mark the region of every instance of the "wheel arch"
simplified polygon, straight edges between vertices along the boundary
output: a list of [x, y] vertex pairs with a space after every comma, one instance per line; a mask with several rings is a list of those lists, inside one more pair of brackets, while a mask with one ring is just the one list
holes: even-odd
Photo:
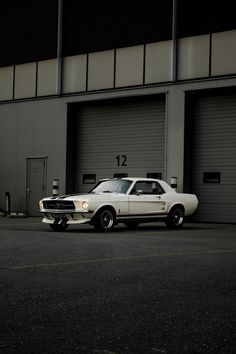
[[176, 204], [172, 204], [169, 210], [168, 214], [171, 213], [171, 212], [174, 208], [179, 207], [181, 210], [182, 208], [182, 210], [185, 216], [185, 206], [179, 202], [174, 203]]
[[99, 206], [95, 211], [93, 217], [93, 219], [95, 219], [97, 214], [103, 210], [108, 209], [112, 211], [116, 222], [117, 212], [114, 206], [110, 204], [103, 204]]

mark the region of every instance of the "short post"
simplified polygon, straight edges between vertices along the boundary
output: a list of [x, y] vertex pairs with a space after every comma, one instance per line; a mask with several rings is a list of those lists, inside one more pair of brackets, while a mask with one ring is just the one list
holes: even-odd
[[53, 196], [56, 196], [54, 197], [58, 196], [59, 192], [59, 179], [53, 179]]
[[6, 214], [10, 214], [10, 193], [8, 192], [5, 193], [6, 207]]
[[177, 177], [171, 177], [171, 186], [176, 192], [177, 190]]

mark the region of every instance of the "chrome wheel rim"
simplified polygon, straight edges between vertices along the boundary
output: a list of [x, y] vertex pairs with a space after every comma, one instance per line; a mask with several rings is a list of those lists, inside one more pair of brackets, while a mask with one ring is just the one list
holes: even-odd
[[113, 225], [113, 215], [111, 211], [110, 210], [106, 210], [102, 212], [101, 217], [101, 225], [103, 229], [108, 229], [112, 227]]
[[183, 222], [184, 216], [183, 218], [183, 213], [181, 209], [175, 209], [173, 213], [172, 220], [174, 225], [177, 226], [182, 224]]

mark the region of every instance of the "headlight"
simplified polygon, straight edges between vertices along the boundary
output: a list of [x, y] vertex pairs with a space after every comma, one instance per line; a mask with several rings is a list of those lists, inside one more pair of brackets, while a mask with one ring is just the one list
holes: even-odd
[[84, 210], [88, 210], [89, 205], [87, 205], [89, 204], [85, 201], [82, 202], [82, 207]]
[[75, 207], [77, 211], [79, 209], [88, 210], [89, 206], [88, 202], [83, 200], [77, 200], [79, 201], [74, 201]]
[[40, 200], [39, 203], [39, 207], [41, 210], [44, 209], [43, 202], [43, 200]]

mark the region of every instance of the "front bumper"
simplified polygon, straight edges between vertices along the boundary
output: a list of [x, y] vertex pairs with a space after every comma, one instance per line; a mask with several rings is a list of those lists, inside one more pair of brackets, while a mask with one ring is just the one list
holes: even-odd
[[41, 212], [44, 216], [43, 220], [42, 221], [43, 223], [52, 224], [58, 224], [62, 223], [70, 225], [88, 223], [90, 222], [93, 216], [93, 212], [87, 211], [81, 211], [69, 210], [63, 211], [53, 210], [41, 210]]

